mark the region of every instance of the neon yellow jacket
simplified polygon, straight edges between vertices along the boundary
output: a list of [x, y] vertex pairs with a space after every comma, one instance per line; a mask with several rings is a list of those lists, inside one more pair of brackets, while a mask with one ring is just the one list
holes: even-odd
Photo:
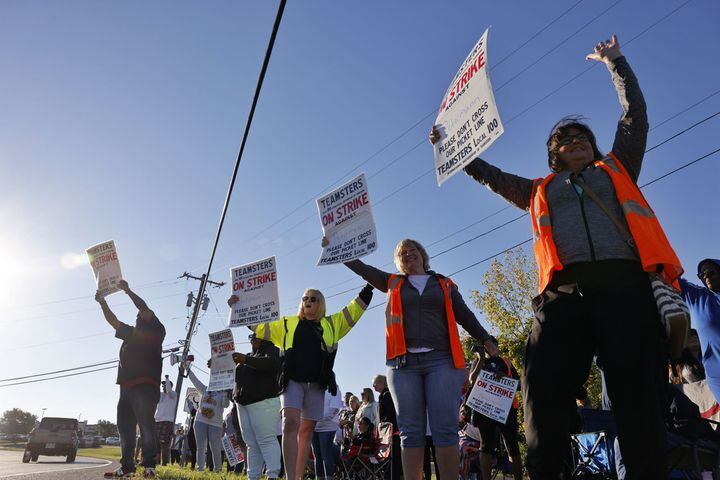
[[[322, 336], [328, 352], [333, 353], [337, 348], [338, 342], [353, 328], [368, 307], [358, 296], [339, 312], [332, 315], [321, 318]], [[280, 348], [282, 352], [292, 348], [295, 330], [301, 319], [297, 316], [286, 316], [272, 322], [260, 324], [252, 327], [258, 337], [270, 341]]]

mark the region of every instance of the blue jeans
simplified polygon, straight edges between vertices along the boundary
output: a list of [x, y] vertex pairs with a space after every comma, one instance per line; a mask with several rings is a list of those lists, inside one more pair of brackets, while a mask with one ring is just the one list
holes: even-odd
[[316, 478], [331, 478], [334, 474], [336, 463], [336, 457], [339, 458], [339, 447], [334, 444], [335, 431], [327, 432], [314, 432], [312, 442], [312, 449], [315, 460], [315, 472]]
[[141, 436], [142, 454], [143, 460], [141, 464], [145, 467], [154, 468], [156, 464], [157, 445], [154, 414], [160, 395], [159, 387], [151, 384], [143, 384], [130, 388], [120, 388], [120, 396], [117, 407], [117, 425], [121, 443], [121, 464], [124, 471], [129, 472], [135, 471], [134, 453], [136, 444], [136, 428], [139, 427]]
[[243, 438], [247, 446], [247, 471], [249, 480], [256, 480], [261, 478], [264, 463], [266, 465], [268, 478], [279, 478], [281, 468], [281, 452], [277, 437], [277, 429], [280, 418], [280, 401], [277, 396], [247, 405], [237, 404], [238, 417]]
[[444, 351], [432, 351], [427, 353], [407, 354], [405, 365], [399, 368], [392, 368], [396, 362], [388, 361], [388, 385], [396, 408], [402, 448], [424, 448], [428, 420], [432, 435], [434, 446], [445, 447], [459, 444], [458, 427], [459, 408], [462, 401], [461, 390], [467, 375], [466, 369], [455, 369], [450, 352]]
[[208, 441], [210, 442], [210, 446], [212, 457], [214, 472], [220, 472], [222, 465], [222, 427], [209, 424], [195, 420], [194, 429], [196, 440], [196, 455], [198, 471], [204, 470], [206, 459], [206, 454]]

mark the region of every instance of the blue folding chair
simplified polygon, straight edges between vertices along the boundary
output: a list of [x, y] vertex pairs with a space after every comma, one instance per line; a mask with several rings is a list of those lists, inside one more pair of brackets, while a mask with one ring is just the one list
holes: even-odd
[[596, 432], [582, 433], [571, 435], [571, 439], [574, 469], [572, 473], [572, 478], [593, 479], [616, 479], [615, 466], [615, 460], [613, 438], [605, 431]]

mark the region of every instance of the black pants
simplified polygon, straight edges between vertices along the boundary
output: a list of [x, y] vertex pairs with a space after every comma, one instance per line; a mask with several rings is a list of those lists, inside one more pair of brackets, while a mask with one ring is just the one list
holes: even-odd
[[667, 359], [656, 306], [647, 275], [637, 263], [625, 261], [604, 261], [571, 265], [556, 274], [547, 290], [533, 300], [535, 318], [526, 348], [522, 386], [525, 411], [525, 429], [528, 448], [528, 469], [533, 480], [567, 478], [571, 462], [569, 436], [576, 428], [575, 394], [587, 379], [593, 356], [597, 353], [603, 365], [629, 479], [666, 479], [665, 460], [664, 389], [667, 385]]
[[136, 427], [140, 429], [142, 449], [142, 466], [155, 468], [157, 442], [154, 415], [160, 395], [157, 385], [142, 384], [131, 388], [120, 387], [120, 396], [117, 407], [117, 425], [120, 436], [122, 453], [121, 464], [125, 472], [135, 472], [134, 456], [136, 444]]

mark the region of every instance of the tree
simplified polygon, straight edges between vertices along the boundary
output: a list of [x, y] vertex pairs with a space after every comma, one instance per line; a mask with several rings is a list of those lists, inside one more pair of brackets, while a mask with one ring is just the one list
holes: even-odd
[[97, 424], [98, 426], [98, 435], [105, 437], [114, 437], [119, 436], [116, 424], [110, 421], [100, 419]]
[[35, 426], [38, 419], [37, 416], [29, 412], [24, 411], [18, 408], [13, 408], [15, 409], [5, 411], [0, 419], [0, 431], [7, 434], [28, 434]]
[[[471, 295], [474, 304], [484, 315], [498, 339], [501, 355], [510, 360], [522, 375], [525, 345], [532, 327], [534, 316], [532, 308], [532, 300], [537, 294], [537, 269], [534, 260], [528, 258], [523, 249], [520, 248], [506, 253], [502, 261], [495, 259], [483, 277], [481, 290], [472, 290]], [[585, 385], [592, 407], [600, 408], [601, 388], [599, 371], [593, 363], [589, 378]], [[467, 359], [472, 357], [470, 349], [474, 343], [473, 339], [467, 336], [462, 339]]]

